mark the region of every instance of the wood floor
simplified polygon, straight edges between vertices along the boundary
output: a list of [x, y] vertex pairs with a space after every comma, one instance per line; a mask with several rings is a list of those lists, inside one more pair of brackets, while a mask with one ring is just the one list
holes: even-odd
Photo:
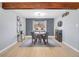
[[39, 56], [44, 57], [78, 57], [79, 55], [79, 53], [78, 53], [74, 51], [65, 45], [63, 44], [62, 43], [60, 47], [18, 47], [23, 43], [20, 42], [18, 43], [17, 43], [12, 47], [6, 51], [1, 53], [0, 56], [3, 57], [41, 57]]

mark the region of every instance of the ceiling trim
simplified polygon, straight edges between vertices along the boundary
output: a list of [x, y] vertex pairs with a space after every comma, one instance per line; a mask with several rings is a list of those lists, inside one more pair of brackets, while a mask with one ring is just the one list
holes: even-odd
[[5, 9], [79, 9], [79, 2], [3, 2], [2, 4], [2, 8]]

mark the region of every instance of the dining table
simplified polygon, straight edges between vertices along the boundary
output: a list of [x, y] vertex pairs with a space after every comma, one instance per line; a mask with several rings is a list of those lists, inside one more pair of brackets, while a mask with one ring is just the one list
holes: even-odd
[[[44, 43], [46, 44], [45, 39], [46, 39], [45, 37], [46, 37], [47, 32], [46, 31], [35, 31], [35, 32], [33, 32], [36, 37], [37, 40], [36, 41], [39, 41], [41, 43], [43, 38]], [[44, 39], [45, 38], [45, 39]], [[47, 40], [48, 40], [48, 39]]]

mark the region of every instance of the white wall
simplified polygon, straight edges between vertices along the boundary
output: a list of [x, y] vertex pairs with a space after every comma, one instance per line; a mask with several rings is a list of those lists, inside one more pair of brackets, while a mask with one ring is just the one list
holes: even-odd
[[64, 18], [61, 17], [56, 20], [55, 21], [55, 26], [56, 24], [55, 29], [57, 28], [60, 29], [58, 28], [60, 27], [56, 27], [58, 26], [56, 25], [59, 20], [62, 20], [63, 22], [63, 26], [61, 27], [60, 28], [61, 29], [63, 30], [63, 41], [69, 44], [75, 48], [79, 50], [79, 10], [75, 10], [71, 11], [69, 15], [64, 17]]
[[5, 48], [16, 41], [17, 41], [17, 16], [21, 17], [20, 18], [20, 20], [22, 24], [21, 30], [22, 29], [25, 36], [26, 32], [26, 19], [24, 17], [20, 16], [21, 15], [17, 13], [13, 10], [6, 10], [2, 9], [1, 4], [0, 2], [0, 8], [1, 6], [0, 11], [0, 50], [1, 50]]
[[13, 12], [9, 10], [3, 10], [1, 7], [0, 10], [0, 50], [1, 50], [8, 46], [14, 42], [15, 42], [17, 37], [16, 26], [16, 14]]

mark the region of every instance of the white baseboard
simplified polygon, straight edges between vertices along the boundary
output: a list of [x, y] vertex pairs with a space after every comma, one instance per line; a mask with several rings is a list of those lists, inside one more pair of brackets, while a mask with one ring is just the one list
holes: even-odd
[[62, 46], [62, 42], [60, 42], [55, 39], [52, 39], [61, 46]]
[[79, 50], [67, 43], [63, 41], [62, 43], [74, 50], [74, 51], [79, 52]]
[[8, 46], [1, 50], [0, 51], [1, 54], [3, 52], [10, 48], [17, 43], [17, 42], [18, 41], [14, 42]]

